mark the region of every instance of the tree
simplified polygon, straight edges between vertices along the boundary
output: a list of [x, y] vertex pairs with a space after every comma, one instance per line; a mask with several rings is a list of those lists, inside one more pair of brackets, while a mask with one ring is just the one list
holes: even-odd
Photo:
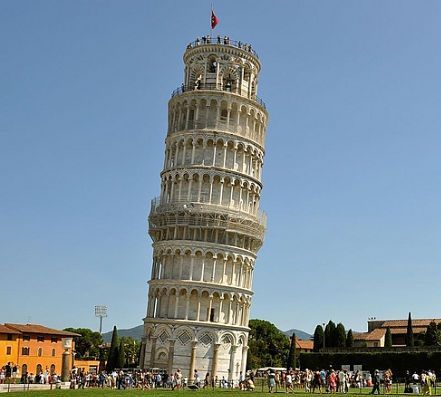
[[388, 348], [392, 347], [392, 336], [391, 331], [389, 327], [387, 327], [385, 335], [385, 340], [384, 347], [386, 347]]
[[326, 326], [325, 328], [324, 335], [324, 347], [335, 347], [336, 345], [336, 328], [335, 323], [330, 320]]
[[114, 326], [112, 336], [110, 348], [108, 353], [108, 357], [106, 366], [106, 370], [108, 373], [114, 370], [118, 365], [118, 354], [119, 340], [116, 326]]
[[289, 338], [278, 329], [270, 322], [262, 320], [252, 319], [249, 323], [250, 330], [249, 337], [249, 348], [247, 366], [250, 369], [268, 366], [281, 367], [286, 364], [289, 348]]
[[335, 346], [340, 348], [344, 348], [346, 345], [346, 332], [344, 327], [342, 323], [339, 323], [336, 328], [335, 334], [336, 332], [335, 342]]
[[289, 371], [290, 368], [295, 369], [296, 367], [296, 344], [297, 342], [295, 333], [293, 333], [291, 339], [290, 347], [287, 362], [286, 367]]
[[125, 347], [123, 341], [124, 340], [120, 340], [119, 347], [118, 345], [117, 352], [117, 358], [116, 367], [118, 368], [122, 368], [126, 367], [126, 362]]
[[435, 321], [432, 321], [427, 328], [425, 335], [424, 342], [426, 346], [439, 346], [440, 344], [441, 338], [441, 334]]
[[125, 366], [128, 367], [137, 363], [141, 345], [140, 341], [133, 338], [129, 336], [124, 336], [120, 338], [124, 346], [125, 360]]
[[407, 347], [413, 347], [414, 345], [414, 338], [412, 324], [411, 313], [409, 312], [408, 320], [406, 337], [405, 338], [405, 342]]
[[89, 357], [99, 357], [100, 351], [99, 347], [103, 342], [102, 335], [98, 332], [93, 331], [87, 328], [65, 328], [65, 331], [73, 332], [82, 335], [78, 337], [74, 337], [76, 357], [80, 358]]
[[348, 348], [352, 348], [354, 343], [353, 333], [351, 329], [349, 329], [349, 330], [346, 337], [346, 347]]
[[313, 348], [314, 352], [318, 352], [319, 350], [323, 348], [323, 343], [324, 333], [323, 328], [321, 325], [317, 325], [314, 332], [314, 346]]

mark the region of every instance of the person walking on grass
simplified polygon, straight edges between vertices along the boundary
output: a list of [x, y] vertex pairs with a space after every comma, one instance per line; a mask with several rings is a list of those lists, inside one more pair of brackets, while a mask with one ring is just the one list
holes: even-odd
[[380, 395], [380, 375], [378, 370], [375, 370], [374, 376], [373, 379], [373, 388], [370, 394], [375, 394], [376, 390], [378, 395], [379, 393]]
[[286, 389], [286, 393], [290, 392], [293, 393], [293, 387], [292, 376], [290, 372], [289, 371], [286, 375], [285, 381]]
[[272, 393], [274, 388], [276, 384], [275, 379], [275, 374], [274, 369], [270, 369], [268, 375], [268, 385], [269, 393]]

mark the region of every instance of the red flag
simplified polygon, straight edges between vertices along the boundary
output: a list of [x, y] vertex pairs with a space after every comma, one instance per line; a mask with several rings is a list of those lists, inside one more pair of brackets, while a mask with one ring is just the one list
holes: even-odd
[[217, 25], [219, 23], [219, 19], [218, 18], [215, 14], [213, 10], [212, 9], [211, 16], [211, 29], [214, 29]]

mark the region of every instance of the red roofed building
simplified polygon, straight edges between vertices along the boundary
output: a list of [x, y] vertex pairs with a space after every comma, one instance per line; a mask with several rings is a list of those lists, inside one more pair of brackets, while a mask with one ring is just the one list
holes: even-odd
[[296, 337], [296, 346], [297, 352], [303, 353], [304, 352], [312, 352], [314, 343], [313, 340], [307, 340], [297, 339]]
[[18, 324], [6, 323], [0, 326], [0, 368], [8, 363], [17, 368], [16, 376], [20, 377], [25, 372], [36, 374], [47, 369], [51, 373], [61, 374], [62, 356], [64, 349], [62, 341], [64, 339], [71, 340], [73, 350], [74, 348], [73, 336], [81, 336], [71, 332], [57, 330], [36, 324]]
[[[405, 346], [405, 339], [407, 332], [407, 328], [408, 320], [368, 320], [368, 332], [354, 333], [354, 346], [359, 347], [363, 346], [370, 347], [384, 347], [385, 343], [385, 336], [387, 328], [389, 327], [392, 337], [392, 346]], [[433, 321], [437, 324], [441, 323], [441, 319], [414, 319], [412, 323], [413, 334], [417, 336], [425, 333], [429, 324]]]

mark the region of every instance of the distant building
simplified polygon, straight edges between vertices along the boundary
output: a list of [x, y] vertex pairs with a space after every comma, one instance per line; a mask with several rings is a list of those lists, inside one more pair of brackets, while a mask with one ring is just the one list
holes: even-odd
[[296, 349], [298, 353], [311, 352], [313, 351], [313, 347], [314, 343], [313, 340], [308, 340], [296, 339]]
[[[354, 347], [384, 347], [385, 343], [385, 336], [387, 328], [389, 327], [392, 335], [392, 346], [405, 346], [405, 336], [406, 338], [408, 319], [404, 320], [372, 320], [368, 321], [368, 331], [361, 333], [354, 333]], [[441, 323], [441, 319], [416, 319], [412, 321], [412, 327], [414, 336], [420, 335], [425, 333], [429, 324], [433, 321], [437, 324]]]
[[16, 368], [15, 377], [20, 378], [22, 374], [26, 372], [36, 374], [47, 369], [51, 373], [61, 374], [62, 360], [62, 355], [64, 351], [63, 343], [63, 339], [69, 339], [74, 350], [73, 337], [81, 335], [70, 332], [53, 329], [37, 324], [15, 324], [7, 323], [5, 324], [0, 324], [0, 368], [9, 362], [12, 366]]

